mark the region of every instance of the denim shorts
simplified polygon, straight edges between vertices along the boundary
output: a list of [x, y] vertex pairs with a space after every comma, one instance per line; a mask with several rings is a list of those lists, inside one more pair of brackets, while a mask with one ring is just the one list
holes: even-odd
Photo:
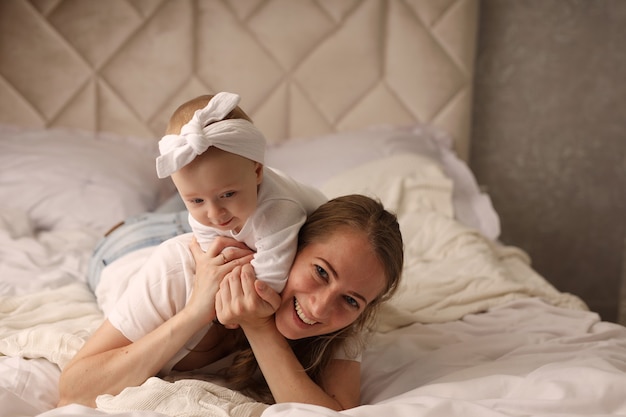
[[90, 289], [94, 292], [99, 281], [101, 273], [104, 267], [126, 254], [139, 249], [151, 246], [156, 246], [173, 237], [192, 231], [188, 221], [188, 210], [169, 213], [147, 213], [131, 217], [109, 231], [98, 243], [95, 248], [88, 267], [87, 280]]

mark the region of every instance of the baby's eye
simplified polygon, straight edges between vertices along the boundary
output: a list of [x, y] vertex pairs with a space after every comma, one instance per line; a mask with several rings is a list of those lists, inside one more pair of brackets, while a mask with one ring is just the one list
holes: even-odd
[[329, 276], [326, 270], [322, 267], [318, 265], [315, 265], [316, 272], [319, 277], [328, 282]]
[[193, 198], [195, 199], [190, 199], [189, 201], [194, 204], [201, 204], [205, 201], [203, 199], [199, 198]]
[[357, 300], [352, 297], [348, 296], [345, 296], [346, 302], [352, 307], [356, 309], [358, 309], [360, 306]]
[[228, 192], [227, 192], [223, 194], [222, 194], [221, 198], [229, 198], [233, 197], [236, 193], [235, 191], [230, 191]]

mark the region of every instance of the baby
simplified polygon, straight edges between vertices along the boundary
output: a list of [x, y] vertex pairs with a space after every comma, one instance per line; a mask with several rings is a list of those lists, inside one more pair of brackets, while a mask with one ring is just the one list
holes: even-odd
[[[282, 291], [296, 253], [298, 232], [308, 215], [327, 200], [319, 190], [299, 183], [278, 171], [264, 166], [265, 138], [238, 106], [240, 96], [222, 91], [214, 96], [200, 96], [181, 105], [171, 117], [165, 135], [159, 143], [160, 156], [156, 160], [158, 178], [171, 177], [189, 213], [188, 221], [195, 236], [203, 249], [218, 235], [231, 237], [245, 244], [256, 253], [251, 263], [258, 279], [264, 281], [277, 292]], [[223, 252], [224, 262], [229, 261]]]

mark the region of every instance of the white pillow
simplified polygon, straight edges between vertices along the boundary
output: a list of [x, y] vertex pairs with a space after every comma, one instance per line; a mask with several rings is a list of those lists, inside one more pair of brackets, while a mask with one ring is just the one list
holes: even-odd
[[82, 228], [88, 227], [102, 233], [128, 216], [155, 209], [163, 194], [171, 191], [170, 180], [158, 180], [155, 169], [156, 141], [117, 137], [113, 135], [96, 135], [88, 132], [66, 129], [39, 129], [23, 130], [0, 125], [0, 165], [2, 169], [0, 177], [0, 206], [26, 211], [37, 229]]
[[488, 196], [480, 191], [476, 179], [466, 163], [458, 158], [452, 149], [452, 141], [448, 135], [427, 125], [418, 125], [405, 127], [377, 126], [365, 130], [345, 132], [316, 137], [299, 139], [268, 147], [265, 163], [269, 166], [281, 170], [298, 180], [320, 188], [329, 180], [336, 175], [363, 164], [394, 155], [409, 153], [417, 154], [435, 161], [453, 182], [452, 200], [455, 218], [462, 223], [479, 231], [484, 235], [495, 240], [500, 235], [500, 225], [499, 218]]
[[414, 153], [404, 153], [379, 159], [363, 164], [334, 176], [321, 187], [322, 192], [329, 198], [356, 193], [379, 199], [387, 209], [397, 214], [409, 212], [424, 211], [435, 211], [449, 218], [453, 218], [452, 193], [453, 183], [442, 171], [441, 167], [431, 159]]

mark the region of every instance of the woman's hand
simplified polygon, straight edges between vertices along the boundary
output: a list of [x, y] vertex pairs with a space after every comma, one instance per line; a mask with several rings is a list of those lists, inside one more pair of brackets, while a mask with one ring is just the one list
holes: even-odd
[[204, 253], [194, 236], [189, 246], [196, 265], [195, 278], [191, 296], [189, 301], [185, 307], [187, 311], [192, 312], [198, 319], [208, 323], [215, 318], [215, 310], [214, 303], [220, 284], [226, 275], [241, 265], [248, 265], [254, 254], [246, 245], [233, 239], [225, 237], [217, 237]]
[[280, 295], [263, 282], [256, 279], [253, 268], [249, 263], [235, 268], [222, 280], [215, 302], [216, 311], [218, 320], [228, 328], [240, 326], [261, 326], [273, 319], [273, 315], [280, 305], [281, 300]]

